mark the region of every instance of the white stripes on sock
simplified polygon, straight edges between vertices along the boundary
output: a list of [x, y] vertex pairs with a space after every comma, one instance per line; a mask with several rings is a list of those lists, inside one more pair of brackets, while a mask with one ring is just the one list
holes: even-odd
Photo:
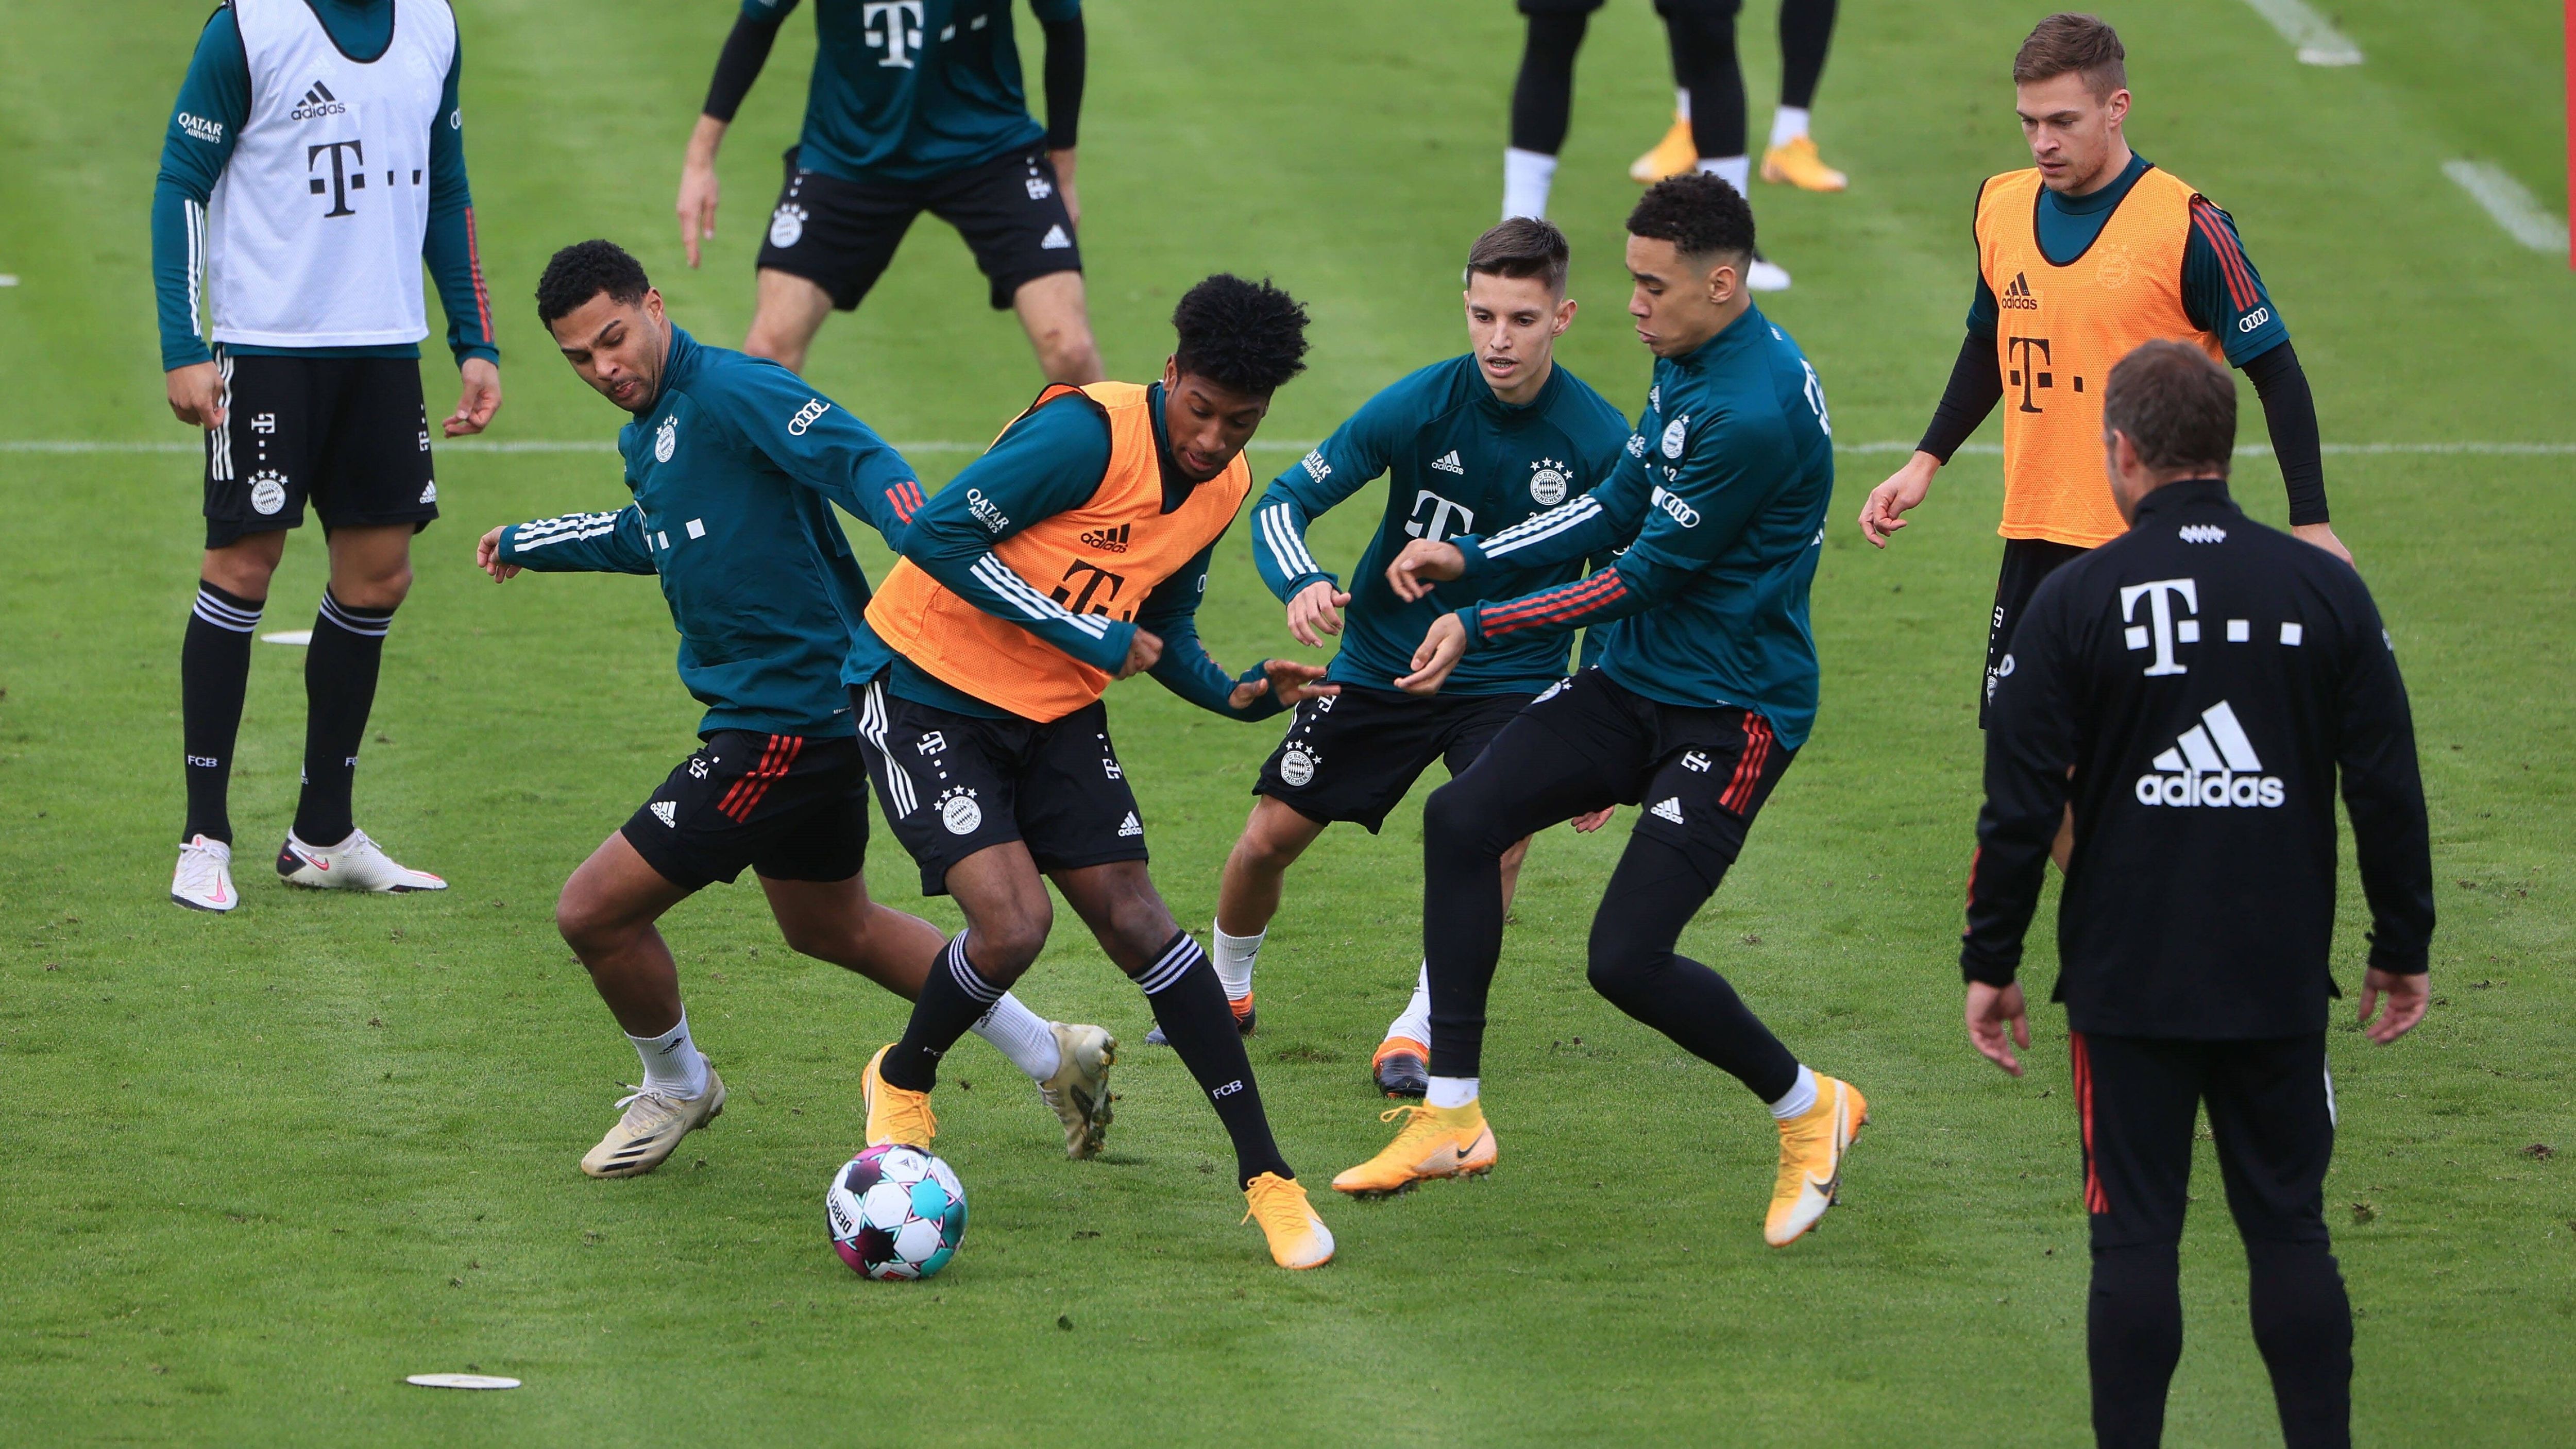
[[368, 617], [357, 614], [341, 603], [326, 589], [319, 610], [321, 616], [337, 627], [347, 632], [364, 637], [383, 639], [389, 631], [391, 618], [390, 611], [381, 617]]
[[956, 984], [971, 1000], [990, 1006], [998, 1002], [1004, 994], [1004, 988], [992, 984], [976, 972], [967, 956], [965, 946], [967, 932], [961, 932], [951, 939], [943, 957], [944, 963]]
[[202, 584], [191, 611], [194, 616], [212, 625], [233, 632], [247, 634], [254, 631], [261, 619], [262, 609], [256, 606], [246, 610], [215, 596], [211, 590]]
[[1193, 967], [1206, 962], [1206, 955], [1193, 938], [1184, 934], [1159, 959], [1136, 978], [1144, 994], [1151, 996], [1159, 994], [1181, 981]]

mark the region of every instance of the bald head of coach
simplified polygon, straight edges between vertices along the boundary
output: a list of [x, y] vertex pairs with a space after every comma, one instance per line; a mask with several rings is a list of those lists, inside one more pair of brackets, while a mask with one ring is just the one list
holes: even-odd
[[2110, 372], [2103, 401], [2109, 479], [2129, 532], [2058, 569], [2041, 584], [1998, 666], [1986, 740], [1985, 787], [1961, 958], [1969, 1035], [1979, 1051], [2016, 1077], [2031, 1036], [2017, 970], [2058, 824], [2071, 806], [2074, 842], [2059, 913], [2056, 1000], [2065, 1006], [2093, 1253], [2088, 1332], [2096, 1437], [2104, 1445], [2155, 1445], [2182, 1336], [2177, 1264], [2198, 1112], [2206, 1106], [2231, 1211], [2247, 1251], [2253, 1326], [2290, 1445], [2349, 1444], [2352, 1317], [2322, 1212], [2337, 1113], [2324, 1028], [2335, 995], [2336, 797], [2349, 811], [2372, 922], [2357, 1004], [2369, 1039], [2390, 1044], [2421, 1020], [2434, 912], [2426, 817], [2407, 699], [2390, 637], [2362, 580], [2344, 561], [2246, 517], [2228, 494], [2237, 408], [2233, 379], [2195, 347], [2158, 340], [2132, 351]]

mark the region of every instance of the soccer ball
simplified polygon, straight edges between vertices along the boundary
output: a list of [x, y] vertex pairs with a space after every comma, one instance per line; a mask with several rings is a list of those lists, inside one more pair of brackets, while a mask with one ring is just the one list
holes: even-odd
[[947, 1163], [914, 1147], [888, 1143], [867, 1148], [834, 1174], [826, 1194], [826, 1221], [836, 1252], [854, 1271], [874, 1280], [926, 1279], [943, 1269], [961, 1242], [967, 1225], [967, 1202], [961, 1183]]

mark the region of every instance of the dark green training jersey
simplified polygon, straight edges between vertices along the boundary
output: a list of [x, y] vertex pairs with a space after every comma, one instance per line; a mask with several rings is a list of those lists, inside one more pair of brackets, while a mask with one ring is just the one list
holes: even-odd
[[1761, 713], [1791, 749], [1805, 742], [1817, 708], [1819, 674], [1807, 610], [1834, 475], [1830, 425], [1821, 383], [1793, 340], [1754, 307], [1689, 355], [1657, 360], [1648, 404], [1610, 482], [1591, 494], [1487, 537], [1457, 539], [1473, 582], [1500, 568], [1526, 569], [1626, 547], [1614, 565], [1577, 582], [1503, 602], [1486, 602], [1460, 610], [1470, 644], [1467, 660], [1524, 634], [1553, 635], [1584, 625], [1602, 637], [1598, 666], [1622, 687], [1660, 702], [1687, 707], [1738, 707]]
[[[1409, 540], [1496, 533], [1607, 482], [1629, 431], [1619, 411], [1560, 364], [1530, 403], [1516, 407], [1498, 400], [1471, 353], [1420, 369], [1378, 393], [1316, 449], [1270, 484], [1254, 506], [1253, 554], [1261, 577], [1283, 602], [1316, 581], [1341, 582], [1312, 556], [1304, 538], [1309, 523], [1383, 473], [1389, 477], [1388, 499], [1378, 528], [1350, 576], [1351, 599], [1331, 680], [1391, 690], [1437, 615], [1486, 599], [1511, 597], [1580, 578], [1584, 557], [1580, 553], [1533, 567], [1502, 569], [1438, 586], [1427, 599], [1407, 604], [1388, 585], [1383, 571]], [[1478, 650], [1459, 666], [1443, 690], [1465, 696], [1539, 691], [1565, 676], [1568, 640], [1563, 633], [1529, 633]]]
[[[818, 43], [797, 162], [800, 167], [858, 183], [903, 185], [923, 182], [1037, 146], [1047, 133], [1029, 112], [1008, 0], [814, 0]], [[773, 24], [794, 9], [799, 0], [742, 0], [745, 19]], [[1031, 12], [1043, 22], [1068, 19], [1080, 14], [1080, 0], [1030, 0]]]
[[729, 729], [820, 736], [852, 736], [844, 670], [871, 677], [892, 657], [863, 620], [870, 590], [832, 511], [833, 502], [878, 528], [896, 549], [921, 496], [908, 463], [869, 428], [774, 362], [701, 345], [675, 326], [661, 392], [618, 436], [633, 503], [613, 512], [574, 514], [504, 529], [500, 561], [539, 571], [599, 571], [657, 575], [681, 637], [677, 663], [684, 686], [708, 707], [700, 733]]

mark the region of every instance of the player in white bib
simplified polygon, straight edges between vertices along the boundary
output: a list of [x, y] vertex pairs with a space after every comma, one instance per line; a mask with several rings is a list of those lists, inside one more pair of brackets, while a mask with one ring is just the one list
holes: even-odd
[[311, 504], [328, 534], [329, 578], [305, 659], [308, 717], [302, 796], [276, 865], [289, 884], [390, 892], [444, 889], [442, 879], [395, 863], [351, 820], [351, 781], [374, 697], [384, 637], [411, 581], [410, 536], [438, 516], [417, 343], [426, 335], [423, 264], [436, 280], [463, 389], [442, 430], [450, 437], [481, 432], [502, 401], [462, 149], [457, 27], [446, 0], [229, 0], [208, 20], [172, 113], [152, 207], [154, 270], [169, 404], [179, 420], [205, 429], [206, 554], [181, 660], [188, 813], [171, 893], [177, 904], [220, 913], [235, 908], [227, 787], [255, 633], [285, 538]]

